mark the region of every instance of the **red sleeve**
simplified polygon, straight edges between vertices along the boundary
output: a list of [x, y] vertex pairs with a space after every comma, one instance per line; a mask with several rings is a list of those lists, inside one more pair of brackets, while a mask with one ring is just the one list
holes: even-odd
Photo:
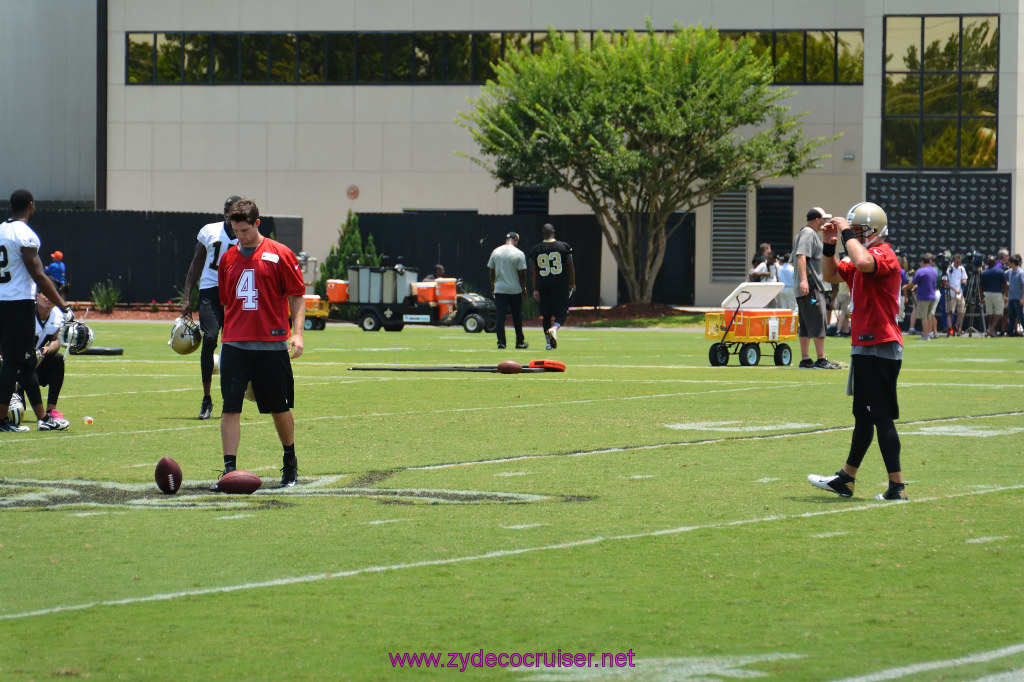
[[879, 276], [889, 274], [894, 271], [899, 272], [900, 268], [898, 260], [892, 250], [888, 248], [874, 247], [869, 249], [869, 253], [874, 257], [877, 267], [876, 272], [871, 274]]
[[837, 267], [837, 271], [840, 276], [848, 285], [852, 284], [853, 275], [856, 270], [856, 268], [850, 260], [839, 260]]
[[283, 263], [286, 267], [281, 270], [283, 281], [283, 289], [286, 295], [293, 296], [304, 296], [306, 289], [300, 266], [292, 250], [286, 247], [282, 247], [280, 251]]

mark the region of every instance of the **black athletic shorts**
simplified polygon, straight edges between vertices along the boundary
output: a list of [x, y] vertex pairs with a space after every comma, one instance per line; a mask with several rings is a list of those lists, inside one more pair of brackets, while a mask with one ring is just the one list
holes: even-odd
[[224, 311], [219, 298], [219, 291], [218, 286], [199, 290], [199, 326], [203, 337], [216, 341], [223, 325]]
[[851, 355], [851, 376], [853, 384], [853, 415], [859, 419], [886, 418], [899, 419], [899, 409], [897, 397], [897, 381], [902, 361], [883, 358], [870, 355]]
[[547, 286], [538, 286], [539, 300], [539, 312], [541, 316], [552, 316], [563, 318], [567, 315], [569, 301], [568, 288], [564, 285], [555, 283]]
[[225, 344], [221, 349], [220, 370], [223, 413], [241, 413], [245, 392], [251, 380], [259, 413], [281, 413], [289, 411], [294, 405], [294, 383], [288, 350], [248, 350]]

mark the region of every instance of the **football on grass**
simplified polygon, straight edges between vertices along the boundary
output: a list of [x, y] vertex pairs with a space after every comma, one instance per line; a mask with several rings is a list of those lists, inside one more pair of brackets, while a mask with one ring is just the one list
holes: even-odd
[[180, 487], [182, 480], [182, 471], [177, 462], [173, 458], [165, 457], [159, 460], [155, 470], [155, 480], [158, 488], [165, 494], [173, 494], [177, 492]]
[[498, 364], [497, 369], [498, 372], [504, 374], [517, 374], [522, 372], [522, 367], [518, 362], [507, 360]]
[[220, 491], [231, 494], [251, 494], [261, 487], [262, 483], [260, 477], [251, 472], [244, 470], [234, 470], [222, 476], [218, 481], [218, 486]]

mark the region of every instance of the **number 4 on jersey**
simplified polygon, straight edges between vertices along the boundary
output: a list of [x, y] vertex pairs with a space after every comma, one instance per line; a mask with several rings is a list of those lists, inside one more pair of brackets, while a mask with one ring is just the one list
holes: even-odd
[[242, 271], [241, 275], [237, 282], [235, 289], [236, 298], [241, 299], [243, 310], [258, 310], [258, 291], [255, 285], [255, 273], [253, 269], [247, 269]]

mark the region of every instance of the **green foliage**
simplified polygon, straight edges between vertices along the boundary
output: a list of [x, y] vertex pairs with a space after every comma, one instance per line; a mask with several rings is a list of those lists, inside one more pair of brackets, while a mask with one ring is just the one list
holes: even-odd
[[[185, 293], [184, 292], [184, 286], [175, 288], [176, 294], [171, 301], [179, 310], [184, 302]], [[193, 286], [192, 290], [190, 293], [190, 309], [194, 311], [198, 310], [199, 302], [199, 291], [198, 286]]]
[[775, 75], [769, 51], [758, 54], [753, 39], [723, 40], [714, 28], [676, 27], [674, 34], [655, 33], [649, 26], [647, 33], [597, 34], [589, 47], [583, 39], [549, 30], [547, 47], [539, 54], [511, 49], [468, 113], [461, 113], [458, 123], [469, 131], [481, 154], [473, 160], [492, 174], [500, 186], [535, 185], [568, 192], [593, 210], [625, 280], [631, 302], [650, 302], [656, 275], [662, 266], [667, 240], [681, 223], [680, 213], [692, 211], [725, 191], [748, 190], [773, 177], [795, 176], [816, 165], [823, 139], [804, 140], [798, 119], [779, 102], [790, 95], [786, 89], [771, 86]]
[[350, 210], [345, 221], [338, 230], [339, 234], [338, 243], [331, 248], [330, 252], [320, 267], [320, 276], [314, 287], [314, 293], [326, 299], [326, 284], [328, 279], [347, 279], [349, 267], [357, 265], [380, 266], [381, 258], [376, 249], [372, 235], [368, 235], [365, 245], [359, 228], [359, 216]]
[[97, 311], [101, 313], [111, 313], [123, 296], [121, 286], [109, 278], [104, 282], [97, 282], [92, 286], [91, 293], [93, 303]]

